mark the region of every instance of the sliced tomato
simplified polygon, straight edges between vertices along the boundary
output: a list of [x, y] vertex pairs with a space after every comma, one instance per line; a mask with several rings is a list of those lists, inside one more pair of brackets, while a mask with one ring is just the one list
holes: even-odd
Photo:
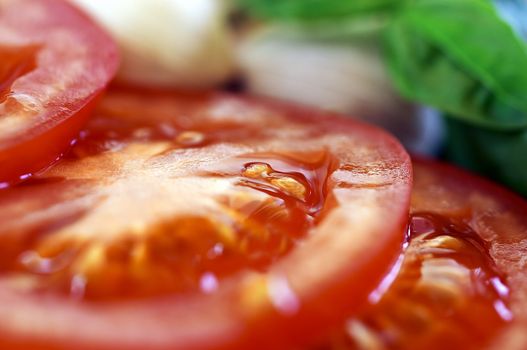
[[414, 166], [414, 184], [409, 244], [399, 269], [392, 272], [385, 281], [390, 287], [383, 286], [371, 296], [371, 305], [366, 306], [359, 316], [352, 318], [339, 330], [317, 347], [321, 349], [486, 349], [527, 349], [527, 270], [524, 265], [527, 254], [527, 203], [522, 199], [486, 181], [449, 166], [427, 161], [415, 161]]
[[84, 124], [94, 106], [94, 102], [114, 75], [118, 65], [118, 51], [112, 40], [83, 14], [65, 1], [57, 0], [0, 0], [0, 86], [0, 186], [16, 182], [50, 165], [68, 148]]
[[339, 322], [361, 304], [402, 250], [409, 207], [412, 168], [405, 150], [390, 136], [376, 128], [323, 112], [244, 97], [215, 93], [195, 95], [114, 89], [106, 95], [80, 141], [60, 163], [26, 183], [0, 192], [0, 340], [1, 348], [56, 349], [273, 349], [301, 344]]

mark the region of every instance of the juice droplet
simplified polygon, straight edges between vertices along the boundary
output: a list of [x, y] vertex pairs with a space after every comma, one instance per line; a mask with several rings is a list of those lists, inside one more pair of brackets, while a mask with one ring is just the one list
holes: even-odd
[[392, 284], [377, 302], [366, 308], [359, 317], [349, 320], [346, 327], [342, 328], [323, 348], [332, 349], [360, 349], [369, 348], [374, 344], [389, 349], [423, 349], [468, 348], [481, 347], [513, 316], [508, 306], [509, 290], [502, 277], [495, 267], [486, 242], [466, 224], [432, 214], [416, 214], [412, 216], [409, 231], [409, 242], [400, 271]]
[[201, 276], [200, 281], [200, 288], [202, 292], [208, 294], [216, 291], [217, 290], [219, 285], [217, 277], [212, 273], [208, 272], [206, 272]]
[[254, 179], [263, 179], [269, 177], [269, 173], [273, 170], [271, 168], [268, 164], [262, 163], [251, 163], [247, 165], [246, 166], [242, 173], [243, 176]]
[[284, 276], [270, 276], [267, 282], [267, 287], [269, 298], [271, 302], [277, 311], [284, 315], [289, 316], [293, 315], [298, 312], [300, 306], [300, 302], [298, 297], [292, 289], [286, 277]]
[[133, 131], [132, 136], [136, 139], [144, 140], [148, 140], [152, 138], [153, 132], [153, 130], [147, 127], [142, 127], [144, 128], [137, 128], [137, 129]]
[[200, 132], [194, 131], [185, 131], [181, 133], [176, 137], [176, 142], [182, 146], [187, 147], [193, 147], [201, 145], [205, 142], [206, 138], [204, 134]]
[[246, 177], [252, 179], [260, 180], [269, 184], [283, 193], [299, 200], [305, 200], [306, 190], [307, 192], [306, 186], [296, 179], [291, 175], [287, 175], [273, 170], [268, 164], [262, 163], [251, 163], [247, 165], [242, 173]]
[[300, 202], [308, 215], [315, 216], [321, 210], [324, 204], [327, 190], [326, 185], [327, 179], [336, 166], [336, 162], [326, 150], [315, 152], [279, 154], [274, 153], [245, 155], [241, 159], [252, 159], [252, 161], [245, 163], [241, 173], [242, 177], [240, 184], [259, 190], [283, 200], [291, 207], [297, 206]]
[[208, 251], [207, 256], [209, 259], [213, 259], [218, 257], [222, 255], [224, 250], [224, 245], [221, 243], [217, 243]]
[[20, 264], [28, 271], [33, 273], [42, 274], [51, 274], [59, 271], [65, 268], [72, 262], [74, 257], [72, 252], [64, 252], [57, 256], [53, 257], [45, 257], [41, 256], [38, 252], [34, 251], [25, 251], [20, 255], [19, 260]]
[[71, 279], [70, 288], [70, 295], [71, 295], [73, 299], [80, 300], [84, 298], [85, 291], [87, 282], [85, 277], [79, 274], [77, 274]]

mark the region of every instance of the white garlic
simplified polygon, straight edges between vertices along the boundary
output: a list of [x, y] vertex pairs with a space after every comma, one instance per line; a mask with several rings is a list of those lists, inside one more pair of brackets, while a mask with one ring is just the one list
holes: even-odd
[[121, 80], [140, 84], [197, 88], [213, 86], [229, 78], [234, 68], [232, 42], [226, 18], [226, 9], [223, 1], [212, 0], [71, 0], [89, 13], [113, 35], [122, 49], [123, 61], [119, 76]]
[[[265, 28], [250, 32], [243, 38], [237, 53], [239, 64], [247, 82], [249, 91], [253, 93], [286, 99], [346, 114], [382, 126], [396, 135], [412, 152], [423, 153], [433, 152], [439, 143], [439, 138], [434, 135], [438, 117], [422, 114], [413, 106], [401, 99], [393, 88], [380, 53], [371, 46], [355, 46], [341, 41], [337, 42], [310, 40], [289, 36], [273, 28]], [[434, 124], [431, 131], [430, 123]]]

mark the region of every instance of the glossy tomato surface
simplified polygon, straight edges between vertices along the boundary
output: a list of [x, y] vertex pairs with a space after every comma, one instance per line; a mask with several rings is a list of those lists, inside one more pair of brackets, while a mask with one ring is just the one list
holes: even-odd
[[414, 162], [414, 179], [408, 245], [398, 265], [376, 292], [370, 295], [370, 302], [357, 317], [350, 318], [342, 327], [314, 348], [325, 349], [527, 349], [527, 271], [525, 261], [527, 250], [527, 203], [522, 199], [493, 184], [447, 165], [422, 160]]
[[0, 344], [2, 348], [60, 349], [278, 349], [303, 344], [357, 309], [400, 254], [408, 215], [411, 184], [411, 162], [402, 147], [390, 136], [375, 128], [316, 110], [221, 93], [186, 94], [114, 89], [107, 94], [69, 155], [41, 176], [0, 192]]
[[114, 75], [118, 65], [118, 55], [116, 46], [108, 36], [83, 14], [65, 1], [57, 0], [0, 0], [0, 186], [15, 183], [48, 166], [66, 151], [84, 124], [94, 106], [94, 102]]

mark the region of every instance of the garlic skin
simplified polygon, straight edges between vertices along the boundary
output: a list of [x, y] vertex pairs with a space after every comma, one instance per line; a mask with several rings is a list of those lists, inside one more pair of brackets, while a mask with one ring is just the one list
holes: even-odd
[[121, 48], [123, 60], [118, 79], [136, 84], [167, 87], [200, 88], [215, 86], [229, 79], [234, 69], [233, 43], [226, 18], [227, 14], [226, 4], [222, 1], [213, 0], [70, 0], [87, 12], [113, 35]]
[[320, 41], [289, 36], [273, 28], [264, 28], [248, 32], [242, 39], [237, 52], [238, 62], [251, 93], [284, 99], [350, 115], [355, 118], [376, 124], [394, 133], [412, 153], [429, 154], [436, 151], [441, 140], [439, 117], [423, 113], [414, 106], [402, 100], [392, 86], [381, 55], [374, 46], [362, 44], [357, 45], [349, 44], [345, 41]]

